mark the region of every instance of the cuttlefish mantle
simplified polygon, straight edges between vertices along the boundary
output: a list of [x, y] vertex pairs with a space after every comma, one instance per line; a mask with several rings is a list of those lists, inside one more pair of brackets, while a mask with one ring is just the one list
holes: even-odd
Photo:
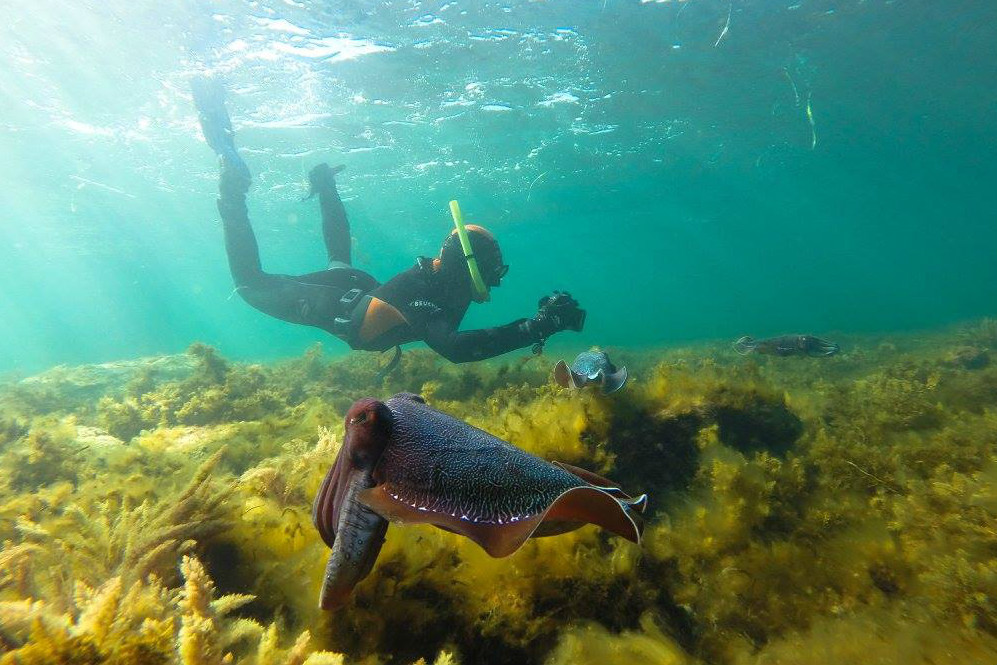
[[313, 506], [313, 521], [325, 543], [331, 548], [320, 599], [322, 609], [333, 609], [345, 604], [354, 586], [370, 573], [382, 545], [389, 520], [403, 524], [426, 523], [468, 537], [495, 558], [513, 554], [529, 538], [561, 534], [591, 523], [639, 544], [647, 496], [631, 497], [610, 481], [598, 475], [567, 464], [548, 462], [428, 405], [417, 395], [402, 392], [383, 403], [370, 398], [357, 401], [347, 413], [345, 443], [320, 488]]

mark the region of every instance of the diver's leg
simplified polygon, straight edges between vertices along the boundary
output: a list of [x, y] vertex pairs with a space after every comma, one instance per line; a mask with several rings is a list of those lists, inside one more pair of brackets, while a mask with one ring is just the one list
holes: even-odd
[[224, 235], [230, 270], [238, 293], [246, 302], [261, 312], [288, 322], [316, 326], [333, 333], [334, 320], [339, 313], [338, 304], [346, 289], [334, 284], [323, 284], [317, 280], [267, 273], [262, 270], [257, 242], [248, 218], [243, 184], [223, 160], [218, 206], [223, 222]]
[[267, 273], [262, 270], [258, 246], [248, 215], [245, 196], [250, 180], [224, 155], [221, 159], [221, 172], [217, 205], [222, 219], [226, 251], [230, 270], [238, 293], [246, 302], [263, 313], [288, 322], [315, 326], [331, 331], [338, 312], [338, 303], [346, 289], [337, 285], [291, 276]]
[[229, 267], [238, 293], [251, 306], [269, 315], [289, 322], [316, 326], [331, 331], [338, 311], [338, 303], [346, 289], [331, 283], [309, 282], [293, 276], [266, 273], [262, 270], [257, 242], [248, 215], [246, 196], [251, 180], [248, 167], [236, 151], [231, 123], [224, 105], [223, 90], [217, 82], [197, 78], [191, 85], [203, 133], [210, 147], [218, 154], [221, 168], [217, 206], [222, 220]]
[[311, 189], [311, 195], [318, 194], [322, 219], [323, 235], [327, 251], [330, 267], [346, 265], [351, 266], [351, 240], [349, 224], [345, 208], [339, 196], [334, 176], [342, 170], [344, 166], [329, 167], [327, 163], [321, 163], [312, 169], [309, 174]]
[[234, 134], [224, 101], [224, 90], [219, 82], [211, 79], [195, 78], [191, 83], [194, 100], [203, 134], [208, 144], [219, 157], [220, 168], [218, 208], [222, 221], [230, 270], [237, 288], [242, 289], [260, 277], [262, 273], [257, 242], [248, 217], [246, 195], [251, 181], [248, 167], [238, 154], [234, 142]]
[[264, 275], [260, 261], [258, 244], [248, 216], [245, 193], [248, 189], [249, 180], [241, 177], [238, 171], [232, 168], [227, 160], [222, 159], [217, 205], [223, 226], [225, 245], [230, 270], [236, 287], [240, 289], [248, 287]]

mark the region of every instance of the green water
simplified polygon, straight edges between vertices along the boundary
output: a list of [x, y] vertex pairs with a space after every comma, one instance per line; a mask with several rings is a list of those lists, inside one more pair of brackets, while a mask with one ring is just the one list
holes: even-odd
[[561, 337], [562, 344], [636, 346], [792, 332], [836, 334], [917, 329], [994, 313], [997, 290], [997, 5], [988, 1], [760, 0], [474, 2], [74, 2], [3, 3], [0, 47], [0, 371], [32, 372], [56, 364], [100, 361], [181, 350], [198, 339], [239, 360], [296, 355], [317, 339], [337, 353], [346, 346], [322, 332], [271, 320], [233, 296], [214, 202], [217, 166], [198, 129], [187, 82], [196, 71], [224, 74], [239, 145], [256, 178], [248, 200], [267, 271], [310, 272], [324, 266], [316, 203], [301, 203], [307, 170], [320, 160], [348, 165], [340, 183], [355, 235], [357, 264], [384, 281], [420, 255], [434, 255], [449, 226], [447, 200], [458, 197], [468, 219], [494, 229], [512, 269], [490, 305], [472, 307], [463, 327], [495, 325], [533, 313], [537, 297], [555, 288], [569, 289], [590, 312], [584, 334]]

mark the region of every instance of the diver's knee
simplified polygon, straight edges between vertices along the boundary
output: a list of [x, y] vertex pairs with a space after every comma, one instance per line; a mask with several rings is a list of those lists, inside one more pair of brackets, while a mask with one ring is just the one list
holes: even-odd
[[266, 303], [270, 300], [269, 293], [270, 289], [266, 288], [263, 272], [257, 273], [253, 271], [233, 273], [234, 288], [232, 293], [237, 295], [248, 304], [258, 309], [262, 309], [266, 307]]

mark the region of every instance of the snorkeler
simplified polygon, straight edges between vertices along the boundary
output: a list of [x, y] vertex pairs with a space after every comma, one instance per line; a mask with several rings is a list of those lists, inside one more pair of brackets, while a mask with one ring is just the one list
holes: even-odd
[[457, 330], [471, 302], [485, 302], [507, 272], [498, 243], [489, 231], [477, 225], [464, 225], [455, 203], [451, 203], [456, 229], [445, 239], [437, 258], [418, 257], [415, 265], [382, 284], [366, 272], [351, 266], [351, 238], [347, 215], [336, 186], [335, 176], [342, 168], [321, 163], [309, 172], [310, 196], [318, 195], [329, 265], [325, 270], [295, 276], [263, 272], [257, 242], [248, 217], [246, 196], [251, 180], [249, 169], [236, 150], [231, 123], [224, 104], [224, 90], [217, 81], [200, 78], [192, 81], [193, 96], [205, 139], [220, 159], [219, 206], [230, 270], [240, 297], [258, 310], [285, 321], [321, 328], [345, 341], [354, 350], [383, 351], [419, 339], [451, 362], [478, 361], [531, 345], [537, 352], [549, 336], [564, 330], [582, 330], [586, 313], [569, 294], [559, 292], [541, 299], [537, 314], [502, 326], [470, 331]]

